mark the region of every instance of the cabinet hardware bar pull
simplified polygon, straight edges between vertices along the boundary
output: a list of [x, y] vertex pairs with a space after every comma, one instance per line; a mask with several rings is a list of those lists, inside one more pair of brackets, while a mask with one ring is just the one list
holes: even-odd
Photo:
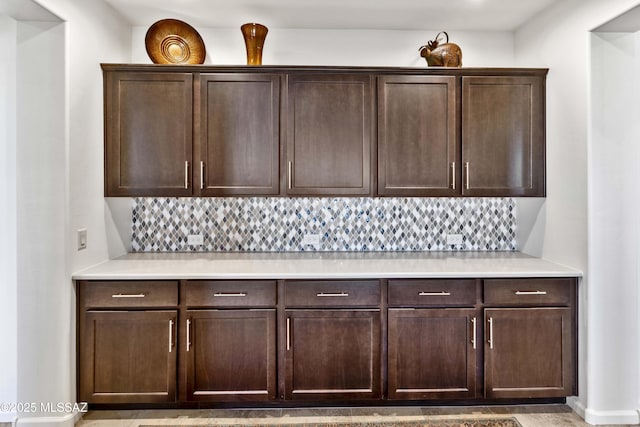
[[184, 178], [185, 178], [184, 184], [184, 188], [187, 189], [189, 188], [189, 161], [185, 161], [185, 168], [184, 172], [185, 172]]
[[475, 317], [471, 319], [472, 326], [473, 328], [472, 341], [472, 346], [475, 351], [476, 347], [476, 340], [477, 332], [476, 321], [476, 317]]
[[292, 187], [292, 161], [289, 161], [288, 164], [288, 189], [291, 189]]
[[172, 351], [173, 343], [173, 328], [174, 322], [175, 321], [171, 320], [169, 322], [169, 353], [173, 352]]
[[451, 187], [454, 191], [456, 188], [456, 169], [455, 162], [452, 162], [451, 165]]
[[491, 316], [488, 320], [489, 326], [489, 337], [488, 342], [490, 346], [490, 349], [493, 349], [494, 347], [493, 334], [493, 319]]
[[515, 295], [547, 295], [547, 292], [545, 291], [535, 290], [537, 291], [517, 291], [516, 290]]
[[418, 296], [449, 296], [452, 294], [449, 292], [445, 291], [441, 291], [439, 292], [419, 292]]
[[465, 167], [465, 189], [468, 190], [470, 186], [470, 166], [469, 162], [465, 162], [464, 169]]
[[291, 347], [291, 336], [290, 319], [289, 316], [286, 320], [286, 350], [289, 351]]
[[204, 168], [205, 166], [203, 161], [200, 161], [200, 189], [204, 189]]
[[336, 293], [327, 293], [321, 292], [316, 294], [317, 297], [348, 297], [349, 295], [349, 293], [342, 292]]
[[144, 298], [146, 295], [144, 293], [136, 294], [125, 294], [119, 293], [121, 294], [114, 294], [110, 297], [115, 298]]
[[246, 297], [248, 294], [246, 292], [232, 293], [218, 292], [213, 294], [214, 297]]
[[191, 320], [189, 319], [187, 319], [186, 324], [186, 351], [189, 352], [190, 350], [191, 343], [190, 340], [190, 332]]

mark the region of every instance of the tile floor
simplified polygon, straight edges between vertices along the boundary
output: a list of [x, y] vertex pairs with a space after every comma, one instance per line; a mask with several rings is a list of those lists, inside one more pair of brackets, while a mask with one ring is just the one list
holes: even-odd
[[209, 424], [213, 425], [230, 424], [241, 426], [250, 426], [254, 424], [293, 424], [329, 422], [341, 422], [402, 421], [415, 421], [433, 418], [477, 418], [501, 416], [514, 416], [523, 427], [576, 426], [589, 426], [566, 405], [530, 405], [532, 406], [450, 407], [396, 407], [354, 408], [307, 408], [285, 409], [222, 409], [200, 410], [144, 410], [110, 411], [89, 411], [75, 427], [137, 427], [141, 425], [180, 425]]

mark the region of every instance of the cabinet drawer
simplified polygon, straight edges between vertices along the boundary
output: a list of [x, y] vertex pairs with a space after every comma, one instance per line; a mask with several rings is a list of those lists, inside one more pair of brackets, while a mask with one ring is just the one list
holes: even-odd
[[380, 285], [378, 281], [374, 280], [330, 280], [326, 281], [318, 280], [312, 280], [308, 281], [289, 281], [285, 282], [285, 305], [288, 307], [336, 307], [379, 306], [380, 302]]
[[186, 282], [185, 297], [187, 307], [271, 307], [276, 305], [276, 281], [257, 281], [232, 280], [228, 281], [190, 281]]
[[546, 279], [542, 278], [534, 278], [530, 279], [492, 279], [484, 281], [484, 303], [487, 305], [530, 306], [566, 306], [571, 305], [575, 279], [569, 278]]
[[478, 301], [478, 283], [474, 280], [442, 279], [436, 279], [410, 280], [389, 280], [389, 306], [474, 306]]
[[80, 282], [80, 289], [79, 294], [82, 302], [86, 308], [137, 308], [158, 307], [177, 306], [178, 302], [178, 282], [174, 281], [89, 281], [85, 282]]

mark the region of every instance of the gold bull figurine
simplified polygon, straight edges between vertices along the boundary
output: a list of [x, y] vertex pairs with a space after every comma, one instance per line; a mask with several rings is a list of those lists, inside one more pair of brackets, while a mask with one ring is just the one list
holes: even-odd
[[[428, 41], [427, 45], [420, 46], [420, 56], [425, 58], [429, 66], [458, 67], [462, 67], [462, 52], [460, 47], [456, 44], [448, 42], [448, 34], [443, 31], [437, 34], [434, 40]], [[441, 36], [443, 33], [446, 38], [445, 43], [441, 44]]]

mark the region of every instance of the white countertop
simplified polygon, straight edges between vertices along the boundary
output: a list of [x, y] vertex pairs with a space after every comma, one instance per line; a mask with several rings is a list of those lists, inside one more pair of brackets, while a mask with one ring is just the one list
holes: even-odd
[[179, 279], [239, 279], [346, 278], [464, 278], [539, 277], [582, 277], [582, 271], [516, 252], [311, 252], [287, 253], [193, 253], [132, 253], [77, 272], [73, 276], [73, 280], [146, 280]]

